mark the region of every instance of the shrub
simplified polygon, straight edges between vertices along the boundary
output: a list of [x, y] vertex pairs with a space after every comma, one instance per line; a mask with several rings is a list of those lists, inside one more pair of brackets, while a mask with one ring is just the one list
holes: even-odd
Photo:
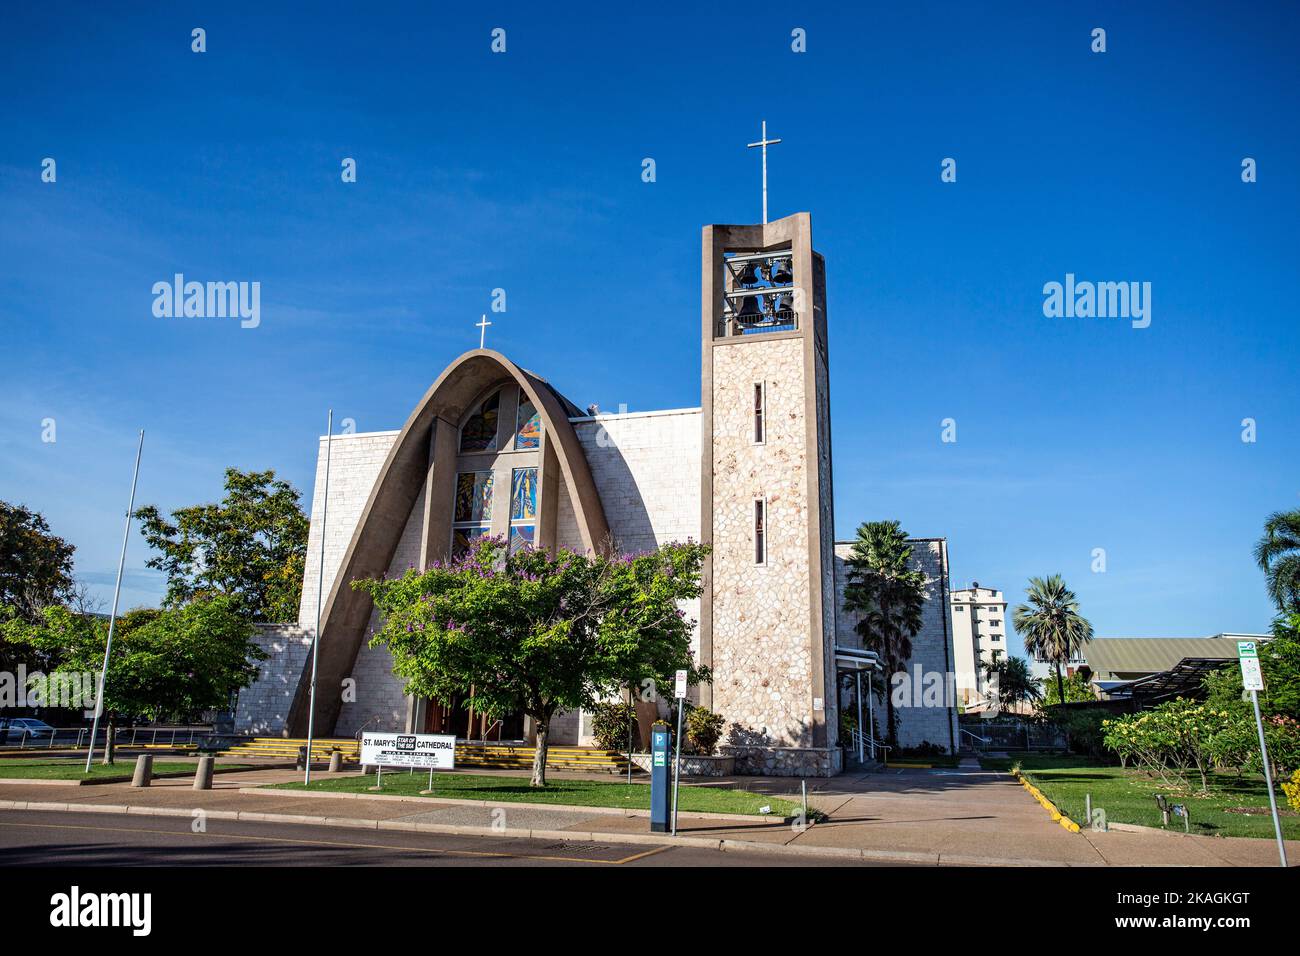
[[592, 733], [598, 746], [606, 750], [625, 751], [628, 746], [630, 725], [632, 729], [632, 738], [634, 742], [639, 739], [636, 732], [634, 707], [626, 702], [602, 702], [595, 705], [592, 711]]
[[686, 718], [686, 737], [697, 753], [703, 755], [713, 755], [725, 725], [725, 717], [703, 707], [695, 707], [690, 710]]
[[1298, 813], [1300, 813], [1300, 769], [1297, 769], [1293, 774], [1289, 783], [1283, 782], [1282, 787], [1291, 808]]
[[1130, 758], [1142, 769], [1161, 779], [1169, 788], [1185, 790], [1192, 789], [1188, 774], [1194, 770], [1199, 777], [1201, 793], [1208, 792], [1208, 771], [1224, 753], [1214, 745], [1217, 737], [1230, 727], [1233, 714], [1178, 697], [1149, 711], [1102, 721], [1105, 746], [1119, 755], [1126, 764]]
[[947, 753], [947, 747], [924, 740], [919, 745], [909, 748], [900, 748], [892, 753], [892, 757], [926, 758], [940, 756]]
[[857, 730], [857, 720], [855, 715], [846, 709], [839, 710], [839, 736], [842, 741], [851, 741]]
[[1107, 716], [1104, 712], [1094, 709], [1085, 709], [1073, 710], [1060, 709], [1051, 714], [1050, 721], [1067, 735], [1070, 752], [1093, 757], [1104, 757], [1104, 740], [1103, 723]]
[[1300, 721], [1288, 716], [1275, 715], [1264, 720], [1265, 735], [1270, 759], [1279, 777], [1284, 777], [1289, 773], [1300, 769]]
[[1218, 769], [1231, 771], [1240, 776], [1247, 768], [1259, 765], [1258, 740], [1253, 718], [1241, 713], [1233, 713], [1225, 720], [1223, 726], [1209, 738], [1209, 751], [1214, 764]]

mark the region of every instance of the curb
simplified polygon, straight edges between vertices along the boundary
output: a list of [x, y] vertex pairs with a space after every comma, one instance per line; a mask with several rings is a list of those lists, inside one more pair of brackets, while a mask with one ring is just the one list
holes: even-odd
[[[39, 786], [71, 786], [75, 787], [96, 786], [104, 786], [131, 782], [131, 776], [124, 776], [105, 779], [75, 779], [0, 777], [0, 785]], [[187, 769], [182, 771], [165, 771], [154, 773], [151, 781], [183, 779], [193, 777], [193, 773]], [[251, 768], [246, 766], [236, 767], [213, 767], [213, 774], [248, 772]]]
[[1079, 824], [1072, 820], [1055, 806], [1043, 793], [1017, 770], [1009, 771], [1021, 784], [1049, 813], [1053, 820], [1069, 832], [1077, 834], [1081, 832], [1081, 828]]

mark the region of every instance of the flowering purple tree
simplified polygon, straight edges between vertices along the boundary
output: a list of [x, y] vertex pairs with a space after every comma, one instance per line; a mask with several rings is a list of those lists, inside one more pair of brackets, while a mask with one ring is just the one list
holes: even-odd
[[406, 692], [447, 702], [455, 695], [472, 695], [474, 708], [494, 718], [518, 710], [533, 718], [537, 735], [531, 786], [544, 787], [550, 721], [559, 711], [590, 706], [626, 685], [669, 685], [675, 669], [688, 668], [697, 681], [711, 678], [706, 668], [694, 669], [689, 644], [695, 622], [687, 618], [680, 604], [701, 594], [701, 571], [706, 548], [696, 543], [669, 544], [647, 553], [586, 556], [562, 549], [553, 557], [545, 549], [521, 548], [509, 554], [502, 538], [486, 537], [455, 561], [436, 563], [422, 574], [413, 569], [400, 579], [357, 581], [352, 585], [371, 594], [384, 621], [370, 646], [386, 645], [393, 656], [393, 672], [406, 680]]

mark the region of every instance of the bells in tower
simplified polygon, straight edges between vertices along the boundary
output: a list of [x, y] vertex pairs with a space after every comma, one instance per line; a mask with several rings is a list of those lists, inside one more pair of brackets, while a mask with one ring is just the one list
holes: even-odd
[[728, 263], [732, 287], [727, 294], [727, 316], [739, 327], [748, 331], [779, 330], [789, 328], [796, 321], [793, 310], [793, 278], [791, 253], [785, 250], [777, 253], [743, 255]]
[[767, 278], [776, 285], [786, 285], [792, 282], [793, 277], [789, 259], [782, 258], [773, 260], [768, 264], [767, 273]]
[[740, 309], [737, 315], [738, 321], [745, 325], [753, 324], [759, 321], [763, 318], [763, 313], [760, 307], [758, 296], [747, 296], [742, 300]]
[[742, 286], [747, 286], [755, 284], [759, 281], [759, 273], [758, 268], [754, 262], [746, 262], [740, 273], [736, 275], [736, 284]]

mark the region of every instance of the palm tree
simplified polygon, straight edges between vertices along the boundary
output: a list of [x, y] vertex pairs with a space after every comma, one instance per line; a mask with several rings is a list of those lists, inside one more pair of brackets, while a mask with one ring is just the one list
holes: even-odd
[[[861, 524], [849, 558], [844, 600], [846, 610], [861, 614], [855, 630], [863, 639], [864, 647], [877, 651], [890, 675], [905, 669], [912, 655], [912, 640], [921, 628], [925, 581], [925, 573], [911, 567], [912, 548], [898, 521], [875, 521]], [[891, 743], [897, 744], [896, 721], [892, 695], [886, 691], [887, 727]]]
[[1254, 556], [1259, 566], [1265, 572], [1269, 596], [1283, 613], [1300, 613], [1300, 509], [1287, 512], [1275, 512], [1266, 519], [1263, 535], [1255, 545]]
[[1079, 614], [1078, 600], [1058, 573], [1045, 578], [1031, 577], [1026, 593], [1028, 603], [1016, 607], [1013, 618], [1014, 627], [1022, 637], [1026, 651], [1054, 664], [1059, 698], [1065, 700], [1061, 665], [1077, 655], [1092, 638], [1093, 632], [1091, 624]]
[[984, 665], [985, 676], [996, 689], [998, 705], [1010, 708], [1022, 702], [1034, 703], [1043, 698], [1039, 680], [1033, 677], [1028, 661], [1020, 657], [1000, 658], [995, 650], [993, 660]]

